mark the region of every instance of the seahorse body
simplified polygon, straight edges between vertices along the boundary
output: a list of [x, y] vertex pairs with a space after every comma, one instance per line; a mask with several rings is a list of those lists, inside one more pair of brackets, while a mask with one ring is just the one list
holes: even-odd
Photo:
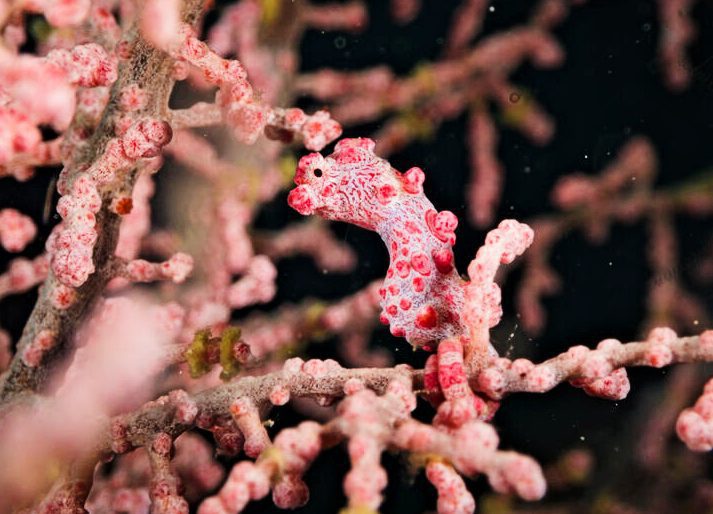
[[455, 269], [452, 247], [455, 242], [456, 216], [449, 211], [437, 212], [423, 193], [424, 172], [416, 166], [401, 174], [373, 152], [375, 144], [370, 138], [341, 139], [332, 155], [325, 157], [318, 153], [309, 154], [299, 161], [295, 177], [296, 188], [289, 193], [288, 204], [303, 215], [316, 214], [326, 219], [347, 222], [378, 232], [389, 250], [390, 264], [381, 290], [382, 322], [389, 325], [392, 334], [406, 338], [412, 345], [432, 350], [440, 340], [465, 333], [460, 315], [464, 301], [464, 283]]

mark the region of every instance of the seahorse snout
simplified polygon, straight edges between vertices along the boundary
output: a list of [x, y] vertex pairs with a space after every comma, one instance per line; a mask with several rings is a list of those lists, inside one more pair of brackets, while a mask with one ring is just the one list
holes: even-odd
[[287, 201], [289, 205], [298, 212], [303, 215], [309, 215], [313, 214], [318, 206], [318, 198], [309, 186], [301, 185], [290, 191]]

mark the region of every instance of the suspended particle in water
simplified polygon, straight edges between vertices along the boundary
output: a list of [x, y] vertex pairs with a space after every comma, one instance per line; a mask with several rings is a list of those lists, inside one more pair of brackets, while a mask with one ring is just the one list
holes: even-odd
[[49, 220], [52, 206], [53, 202], [53, 197], [56, 186], [57, 178], [53, 177], [50, 182], [47, 189], [44, 202], [43, 213], [42, 218], [43, 224], [47, 224]]

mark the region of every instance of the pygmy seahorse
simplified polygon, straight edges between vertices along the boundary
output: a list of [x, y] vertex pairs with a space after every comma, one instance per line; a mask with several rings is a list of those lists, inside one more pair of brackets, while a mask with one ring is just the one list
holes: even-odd
[[465, 333], [461, 313], [464, 301], [464, 282], [455, 269], [452, 247], [455, 242], [456, 216], [450, 211], [437, 212], [423, 192], [424, 172], [416, 166], [403, 173], [396, 170], [385, 160], [373, 154], [375, 142], [365, 137], [338, 141], [332, 156], [324, 157], [316, 152], [300, 158], [294, 179], [297, 187], [289, 193], [288, 204], [303, 215], [316, 214], [326, 219], [351, 223], [378, 233], [388, 248], [390, 263], [383, 286], [380, 290], [382, 311], [380, 320], [389, 325], [392, 335], [403, 337], [414, 346], [432, 350], [441, 340]]

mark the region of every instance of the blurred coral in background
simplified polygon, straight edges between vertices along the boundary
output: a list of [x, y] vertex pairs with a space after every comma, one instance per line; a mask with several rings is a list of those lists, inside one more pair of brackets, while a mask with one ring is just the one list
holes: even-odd
[[672, 513], [713, 511], [709, 450], [713, 448], [712, 310], [713, 250], [713, 66], [713, 11], [709, 3], [678, 0], [319, 1], [295, 0], [0, 0], [0, 462], [0, 512], [217, 514], [287, 510], [357, 514], [381, 512], [498, 513]]

